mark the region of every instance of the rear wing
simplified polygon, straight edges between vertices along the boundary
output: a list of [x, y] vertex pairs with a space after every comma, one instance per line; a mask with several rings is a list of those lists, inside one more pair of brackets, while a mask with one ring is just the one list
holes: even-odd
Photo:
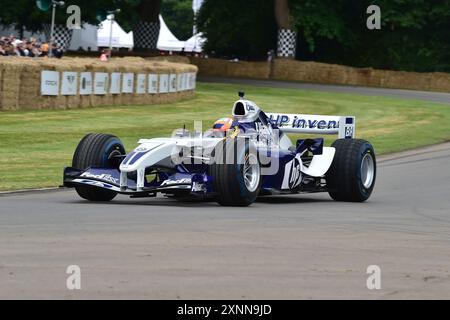
[[329, 116], [313, 115], [291, 114], [269, 113], [267, 115], [272, 124], [276, 125], [281, 131], [288, 133], [322, 134], [338, 134], [339, 139], [348, 139], [355, 138], [355, 122], [356, 120], [354, 116]]

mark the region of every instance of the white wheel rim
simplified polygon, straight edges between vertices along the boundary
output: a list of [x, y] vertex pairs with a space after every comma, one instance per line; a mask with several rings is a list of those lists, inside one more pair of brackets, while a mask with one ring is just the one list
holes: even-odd
[[366, 189], [369, 189], [372, 185], [374, 180], [375, 172], [375, 167], [373, 158], [371, 154], [367, 153], [363, 158], [361, 165], [361, 181], [363, 185]]
[[243, 173], [245, 185], [248, 190], [248, 191], [252, 192], [256, 191], [257, 187], [258, 187], [260, 178], [260, 168], [257, 159], [256, 155], [252, 154], [250, 154], [246, 159], [243, 168]]

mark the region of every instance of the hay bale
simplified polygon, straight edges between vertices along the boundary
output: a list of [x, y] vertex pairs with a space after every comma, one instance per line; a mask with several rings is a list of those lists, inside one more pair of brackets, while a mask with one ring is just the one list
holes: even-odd
[[[65, 107], [69, 109], [79, 108], [81, 105], [80, 84], [80, 74], [86, 70], [85, 64], [81, 63], [76, 58], [74, 59], [65, 61], [61, 61], [62, 65], [58, 67], [57, 71], [61, 70], [61, 77], [63, 76], [63, 72], [76, 72], [76, 83], [77, 89], [76, 94], [72, 95], [65, 95]], [[61, 83], [62, 86], [62, 80]]]
[[[59, 87], [58, 92], [61, 92], [61, 73], [64, 71], [68, 71], [66, 66], [62, 67], [59, 60], [54, 59], [44, 59], [46, 60], [42, 62], [40, 66], [41, 66], [42, 70], [46, 70], [55, 71], [59, 72]], [[65, 96], [63, 96], [59, 94], [58, 96], [53, 96], [43, 97], [46, 99], [50, 100], [53, 104], [52, 108], [55, 109], [66, 109], [66, 101]]]
[[4, 65], [0, 64], [0, 111], [2, 110], [3, 102], [3, 93], [2, 95], [3, 91], [2, 89], [3, 85], [3, 66]]
[[181, 56], [155, 56], [157, 57], [152, 57], [146, 58], [146, 60], [153, 61], [171, 62], [174, 63], [188, 64], [190, 63], [190, 59], [189, 57]]
[[89, 64], [85, 64], [84, 67], [85, 67], [85, 71], [83, 72], [90, 72], [91, 74], [91, 84], [92, 90], [91, 94], [87, 95], [80, 95], [80, 106], [81, 108], [85, 108], [95, 106], [93, 103], [93, 87], [94, 75], [94, 71], [91, 65]]
[[39, 109], [43, 107], [50, 107], [46, 104], [53, 100], [44, 100], [40, 94], [41, 74], [41, 67], [36, 64], [24, 64], [22, 70], [20, 77], [19, 104], [21, 109]]
[[268, 79], [270, 74], [270, 65], [266, 62], [253, 62], [239, 61], [237, 62], [224, 60], [211, 58], [206, 59], [202, 58], [191, 57], [190, 62], [198, 67], [199, 73], [200, 75], [211, 76], [219, 76], [234, 77], [245, 78], [264, 79]]
[[[91, 66], [93, 73], [94, 90], [91, 101], [93, 106], [109, 106], [113, 105], [113, 95], [109, 93], [110, 87], [110, 73], [114, 71], [114, 66], [112, 66], [107, 63], [100, 63], [96, 61], [90, 65]], [[108, 77], [106, 87], [106, 94], [100, 95], [95, 93], [95, 73], [107, 73]]]
[[[41, 59], [30, 59], [18, 57], [0, 58], [0, 110], [55, 108], [65, 109], [70, 108], [80, 108], [94, 106], [123, 105], [135, 105], [159, 103], [167, 102], [182, 96], [175, 93], [161, 94], [136, 94], [138, 73], [149, 74], [179, 74], [183, 72], [197, 72], [197, 67], [183, 64], [164, 61], [154, 61], [137, 57], [115, 58], [108, 62], [101, 62], [97, 59], [83, 58]], [[77, 91], [75, 95], [60, 96], [40, 96], [41, 70], [60, 71], [60, 81], [64, 72], [70, 71], [77, 73]], [[106, 72], [109, 76], [106, 95], [100, 95], [80, 95], [80, 85], [79, 81], [81, 72], [91, 72], [94, 80], [95, 72]], [[121, 93], [116, 95], [111, 94], [109, 90], [110, 75], [114, 72], [129, 73], [134, 73], [134, 91], [130, 94]]]
[[227, 69], [227, 62], [223, 60], [210, 58], [210, 59], [197, 58], [191, 57], [190, 62], [198, 67], [199, 73], [200, 75], [209, 76], [228, 76]]
[[433, 73], [401, 72], [396, 71], [378, 70], [370, 68], [356, 68], [344, 66], [312, 62], [304, 62], [286, 59], [277, 59], [274, 64], [273, 73], [273, 78], [279, 80], [296, 81], [305, 82], [364, 86], [408, 89], [417, 90], [446, 91], [450, 92], [450, 74], [444, 74], [437, 76]]
[[432, 73], [430, 77], [430, 90], [436, 91], [449, 92], [450, 92], [450, 74], [444, 73]]
[[9, 62], [4, 64], [2, 75], [3, 79], [2, 84], [2, 110], [19, 110], [19, 101], [20, 81], [20, 77], [23, 65]]

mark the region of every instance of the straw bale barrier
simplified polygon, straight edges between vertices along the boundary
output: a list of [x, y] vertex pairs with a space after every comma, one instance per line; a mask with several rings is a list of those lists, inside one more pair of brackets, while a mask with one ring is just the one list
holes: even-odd
[[234, 62], [225, 60], [198, 58], [190, 58], [191, 63], [195, 65], [199, 68], [199, 75], [208, 76], [231, 77], [261, 79], [267, 79], [313, 83], [334, 84], [390, 88], [445, 92], [450, 92], [450, 74], [446, 73], [426, 73], [378, 70], [370, 68], [357, 68], [339, 65], [283, 59], [276, 59], [273, 63], [263, 62]]
[[196, 65], [199, 69], [199, 75], [210, 76], [236, 77], [241, 78], [264, 79], [268, 79], [270, 75], [270, 63], [264, 62], [231, 61], [211, 58], [207, 59], [191, 57], [190, 60], [192, 64]]
[[190, 64], [190, 60], [189, 57], [185, 56], [171, 55], [160, 55], [162, 56], [157, 56], [145, 58], [148, 60], [155, 61], [164, 61], [178, 63]]
[[[197, 71], [197, 67], [189, 64], [150, 60], [137, 57], [115, 58], [108, 62], [102, 62], [97, 59], [87, 58], [37, 59], [14, 57], [0, 57], [0, 110], [5, 111], [10, 110], [33, 109], [66, 109], [99, 106], [124, 105], [143, 105], [161, 103], [169, 103], [193, 97], [195, 93], [195, 79]], [[43, 94], [41, 90], [41, 82], [44, 76], [43, 71], [59, 71], [58, 94], [54, 95]], [[122, 86], [118, 91], [111, 93], [112, 86], [111, 81], [113, 73], [118, 74], [121, 86], [124, 76], [128, 74], [130, 81], [130, 93], [124, 93]], [[95, 93], [94, 84], [97, 73], [107, 73], [107, 79], [104, 94]], [[74, 73], [73, 82], [77, 82], [73, 92], [62, 94], [64, 78], [67, 72]], [[82, 73], [91, 75], [91, 84], [92, 94], [81, 93], [81, 87]], [[160, 82], [163, 77], [174, 80], [175, 88], [170, 87], [170, 92], [160, 91]], [[156, 84], [156, 92], [150, 90], [150, 79]]]
[[450, 74], [444, 73], [425, 73], [396, 71], [380, 70], [369, 68], [356, 68], [338, 65], [312, 62], [306, 62], [282, 59], [277, 59], [273, 66], [273, 78], [279, 80], [308, 82], [330, 84], [338, 84], [362, 86], [391, 88], [446, 92], [450, 92]]

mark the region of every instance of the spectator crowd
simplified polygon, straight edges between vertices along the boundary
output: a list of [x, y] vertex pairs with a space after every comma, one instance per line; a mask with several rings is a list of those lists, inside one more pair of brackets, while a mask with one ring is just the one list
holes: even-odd
[[[20, 40], [13, 36], [0, 36], [0, 56], [10, 56], [33, 57], [47, 57], [49, 54], [49, 44], [46, 42], [38, 42], [35, 38], [25, 39]], [[63, 51], [54, 43], [52, 46], [52, 55], [57, 58], [61, 58], [63, 55]]]

